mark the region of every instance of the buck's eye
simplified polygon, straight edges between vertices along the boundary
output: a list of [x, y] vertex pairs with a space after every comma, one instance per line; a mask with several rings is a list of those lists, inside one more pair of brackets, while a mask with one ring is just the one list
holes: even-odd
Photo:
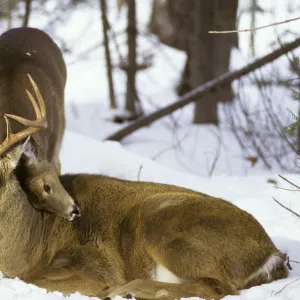
[[45, 183], [44, 185], [44, 189], [46, 193], [50, 194], [51, 190], [51, 189], [50, 185], [49, 185]]

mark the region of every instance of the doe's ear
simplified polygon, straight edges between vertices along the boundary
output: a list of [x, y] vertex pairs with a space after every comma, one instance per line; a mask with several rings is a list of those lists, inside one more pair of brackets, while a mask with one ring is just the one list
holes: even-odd
[[37, 151], [36, 146], [33, 140], [33, 139], [29, 140], [25, 140], [27, 141], [23, 144], [23, 151], [22, 153], [24, 158], [27, 165], [33, 164], [37, 164], [38, 162], [37, 155]]
[[17, 166], [22, 156], [25, 152], [29, 143], [30, 139], [30, 135], [25, 141], [24, 143], [17, 146], [13, 149], [7, 154], [7, 159], [8, 157], [10, 162], [11, 168], [13, 171]]

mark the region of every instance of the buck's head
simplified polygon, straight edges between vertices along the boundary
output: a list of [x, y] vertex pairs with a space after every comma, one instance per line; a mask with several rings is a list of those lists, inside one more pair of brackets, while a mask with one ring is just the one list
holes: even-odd
[[[37, 102], [29, 91], [26, 90], [29, 99], [36, 113], [36, 120], [32, 121], [15, 115], [5, 114], [7, 136], [0, 146], [1, 165], [0, 176], [1, 180], [6, 180], [10, 176], [11, 171], [15, 169], [17, 177], [26, 193], [30, 195], [30, 202], [36, 209], [48, 211], [54, 213], [71, 221], [80, 216], [80, 211], [74, 200], [63, 187], [53, 166], [47, 160], [43, 160], [38, 159], [38, 147], [30, 137], [33, 134], [47, 127], [46, 116], [46, 108], [42, 97], [37, 86], [29, 74], [28, 75], [34, 91], [37, 98]], [[17, 133], [12, 133], [9, 120], [10, 118], [26, 126], [25, 129]], [[25, 139], [28, 139], [20, 147], [19, 142]], [[12, 150], [10, 150], [14, 145], [18, 145]], [[21, 163], [18, 165], [19, 159]]]

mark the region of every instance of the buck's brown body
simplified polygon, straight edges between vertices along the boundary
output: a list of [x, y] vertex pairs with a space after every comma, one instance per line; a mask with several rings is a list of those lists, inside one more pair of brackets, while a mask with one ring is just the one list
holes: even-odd
[[[0, 36], [0, 142], [4, 140], [6, 133], [5, 123], [3, 118], [4, 114], [11, 114], [21, 116], [31, 120], [35, 120], [35, 114], [31, 104], [27, 99], [26, 89], [32, 92], [32, 88], [27, 75], [29, 73], [36, 83], [43, 97], [47, 112], [46, 116], [47, 124], [47, 128], [34, 134], [33, 138], [38, 145], [39, 155], [45, 158], [56, 167], [58, 173], [60, 173], [59, 153], [63, 136], [65, 126], [64, 105], [64, 91], [66, 80], [66, 67], [60, 50], [50, 37], [44, 32], [34, 28], [27, 28], [23, 27], [9, 30]], [[18, 132], [25, 127], [17, 122], [11, 121], [12, 132]]]
[[[226, 201], [179, 187], [152, 183], [124, 181], [99, 175], [67, 175], [60, 177], [64, 187], [78, 202], [82, 209], [82, 218], [74, 224], [66, 222], [54, 215], [42, 215], [33, 209], [26, 199], [26, 195], [19, 185], [14, 175], [10, 173], [9, 177], [2, 178], [2, 187], [0, 191], [0, 230], [1, 234], [0, 247], [0, 269], [9, 277], [17, 276], [26, 281], [51, 290], [59, 290], [66, 294], [77, 291], [87, 295], [101, 297], [130, 294], [143, 299], [173, 299], [181, 297], [198, 296], [208, 299], [219, 299], [228, 294], [237, 294], [239, 289], [261, 284], [288, 276], [284, 262], [284, 256], [274, 245], [260, 224], [249, 214]], [[179, 283], [164, 283], [155, 281], [156, 265], [161, 265], [177, 276]], [[11, 168], [6, 157], [2, 162], [2, 166], [7, 170]], [[18, 157], [16, 149], [7, 154], [11, 157]], [[14, 190], [14, 197], [10, 196]]]

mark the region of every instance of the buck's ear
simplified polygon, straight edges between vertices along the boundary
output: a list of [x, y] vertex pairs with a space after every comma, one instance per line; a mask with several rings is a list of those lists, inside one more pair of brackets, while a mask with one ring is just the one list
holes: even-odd
[[37, 164], [38, 163], [37, 156], [37, 150], [36, 145], [33, 139], [28, 139], [23, 145], [23, 151], [22, 153], [24, 158], [27, 165], [33, 164]]
[[8, 152], [8, 154], [6, 155], [9, 160], [10, 166], [11, 171], [14, 170], [17, 166], [22, 156], [26, 150], [28, 143], [29, 145], [30, 137], [28, 137], [23, 144], [21, 144], [15, 147], [15, 148]]

